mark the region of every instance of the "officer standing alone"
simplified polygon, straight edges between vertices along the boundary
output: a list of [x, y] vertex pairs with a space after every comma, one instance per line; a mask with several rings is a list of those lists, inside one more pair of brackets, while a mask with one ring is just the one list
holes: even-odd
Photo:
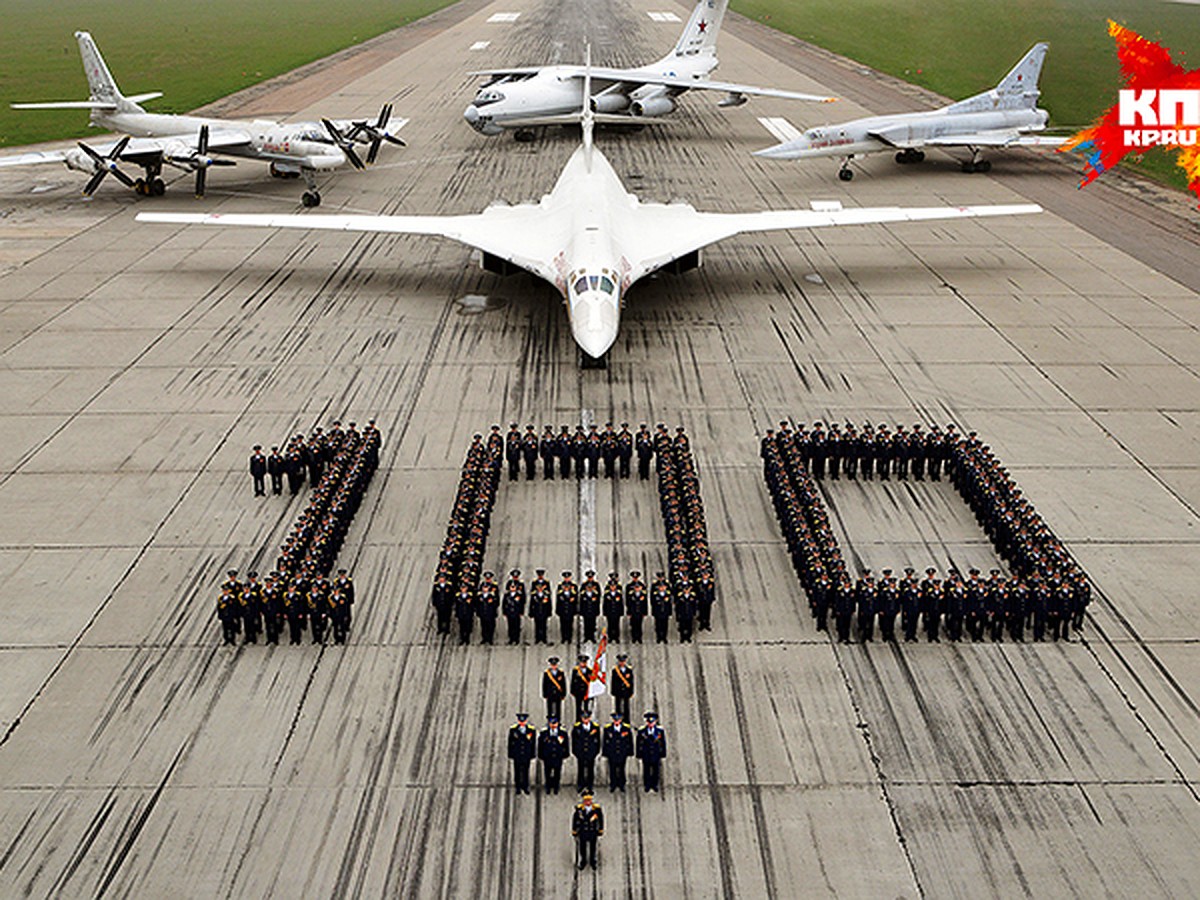
[[508, 758], [513, 761], [514, 786], [517, 793], [530, 794], [529, 768], [537, 749], [537, 732], [528, 722], [528, 713], [517, 713], [517, 722], [510, 727], [508, 739]]

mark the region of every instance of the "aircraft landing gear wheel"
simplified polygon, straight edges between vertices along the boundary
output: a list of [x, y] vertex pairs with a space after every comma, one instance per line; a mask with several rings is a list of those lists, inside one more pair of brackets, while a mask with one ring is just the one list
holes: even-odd
[[530, 143], [534, 141], [535, 137], [534, 131], [531, 129], [517, 129], [514, 134], [514, 140], [523, 143]]
[[152, 196], [164, 196], [166, 188], [165, 182], [160, 178], [156, 177], [147, 183], [148, 191]]
[[922, 150], [915, 150], [912, 158], [914, 162], [919, 163], [923, 162], [925, 159], [925, 152]]
[[964, 161], [961, 165], [962, 172], [970, 174], [976, 172], [976, 163], [973, 161]]
[[581, 350], [580, 353], [580, 368], [586, 370], [605, 370], [607, 367], [607, 362], [608, 354], [606, 353], [600, 357], [594, 357]]
[[991, 171], [991, 164], [990, 160], [981, 160], [975, 164], [975, 172], [985, 173]]
[[906, 164], [910, 161], [908, 155], [906, 151], [898, 151], [895, 155], [895, 162], [898, 164]]
[[854, 176], [854, 174], [852, 170], [848, 168], [841, 168], [838, 173], [838, 178], [844, 182], [848, 182], [852, 180]]
[[321, 200], [318, 192], [314, 191], [306, 191], [302, 196], [302, 205], [307, 208], [312, 208], [320, 205]]
[[143, 178], [138, 178], [135, 180], [134, 187], [135, 193], [140, 196], [144, 196], [148, 195], [147, 184]]

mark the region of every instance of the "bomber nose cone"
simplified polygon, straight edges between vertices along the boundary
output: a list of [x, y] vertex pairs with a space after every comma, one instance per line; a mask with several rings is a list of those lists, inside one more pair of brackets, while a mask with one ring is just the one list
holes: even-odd
[[473, 128], [477, 126], [480, 117], [478, 109], [472, 104], [467, 107], [463, 114], [464, 118]]
[[781, 159], [787, 159], [793, 157], [800, 148], [793, 142], [788, 142], [775, 145], [758, 151], [754, 151], [753, 155], [759, 157]]
[[583, 351], [594, 358], [600, 358], [612, 347], [618, 335], [618, 317], [616, 304], [603, 295], [592, 296], [586, 295], [577, 304], [572, 316], [572, 329], [575, 340]]

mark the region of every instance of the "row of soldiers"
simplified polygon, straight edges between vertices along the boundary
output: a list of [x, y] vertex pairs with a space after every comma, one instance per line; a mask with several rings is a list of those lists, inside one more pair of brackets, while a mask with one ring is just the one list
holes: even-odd
[[949, 639], [1001, 640], [1006, 631], [1013, 640], [1023, 641], [1025, 629], [1032, 626], [1034, 640], [1069, 638], [1071, 628], [1081, 629], [1090, 594], [1089, 580], [1021, 495], [1012, 479], [974, 433], [962, 438], [951, 425], [942, 434], [955, 436], [942, 460], [951, 478], [1018, 577], [1006, 579], [995, 569], [986, 580], [973, 568], [965, 578], [953, 567], [940, 579], [932, 567], [920, 581], [911, 567], [899, 578], [886, 568], [878, 580], [867, 569], [852, 583], [813, 475], [810, 435], [807, 460], [794, 432], [784, 422], [778, 434], [769, 430], [761, 445], [764, 473], [796, 572], [806, 591], [818, 629], [825, 630], [830, 613], [834, 616], [839, 641], [849, 642], [853, 624], [861, 641], [872, 640], [877, 626], [884, 640], [895, 640], [898, 616], [905, 641], [915, 641], [919, 626], [929, 641], [938, 641], [943, 624]]
[[292, 646], [301, 643], [304, 629], [311, 629], [312, 643], [323, 644], [329, 629], [336, 644], [344, 644], [349, 632], [355, 595], [353, 582], [345, 569], [339, 569], [335, 579], [318, 576], [310, 580], [306, 574], [287, 579], [278, 572], [272, 572], [260, 584], [256, 571], [250, 571], [245, 582], [239, 580], [237, 570], [229, 570], [217, 602], [217, 615], [221, 625], [224, 645], [234, 645], [240, 633], [244, 643], [257, 643], [258, 636], [265, 635], [266, 644], [278, 645], [286, 624]]
[[[321, 481], [326, 466], [332, 462], [346, 437], [356, 444], [359, 439], [356, 423], [351, 422], [344, 431], [339, 420], [334, 420], [327, 435], [322, 427], [316, 427], [306, 440], [302, 432], [290, 437], [281, 453], [278, 446], [273, 446], [269, 455], [263, 454], [261, 445], [254, 445], [249, 464], [256, 496], [266, 496], [266, 477], [270, 477], [272, 494], [281, 495], [285, 476], [291, 496], [298, 494], [306, 479], [314, 488]], [[364, 434], [378, 431], [375, 420], [371, 418], [364, 430]]]
[[576, 584], [570, 571], [564, 571], [556, 587], [552, 585], [540, 567], [527, 588], [519, 569], [512, 569], [502, 588], [493, 572], [485, 571], [475, 592], [464, 584], [456, 588], [445, 571], [439, 570], [430, 593], [438, 634], [450, 635], [456, 621], [460, 645], [469, 643], [477, 620], [483, 644], [494, 644], [499, 618], [505, 621], [507, 644], [521, 644], [524, 618], [533, 622], [533, 643], [549, 644], [549, 622], [557, 617], [559, 641], [573, 644], [577, 632], [584, 641], [596, 641], [597, 627], [603, 621], [610, 642], [621, 642], [626, 622], [630, 641], [641, 644], [647, 615], [653, 620], [656, 643], [667, 643], [671, 618], [675, 618], [681, 642], [690, 642], [698, 622], [704, 628], [710, 627], [713, 598], [711, 577], [699, 579], [699, 592], [679, 580], [673, 588], [663, 571], [648, 585], [638, 571], [632, 571], [623, 586], [618, 572], [610, 572], [607, 581], [601, 585], [592, 569], [585, 572], [584, 580]]
[[568, 425], [562, 425], [557, 435], [551, 425], [545, 425], [540, 438], [532, 424], [527, 425], [523, 434], [516, 423], [512, 423], [504, 439], [504, 452], [510, 480], [518, 480], [523, 462], [527, 481], [535, 478], [539, 458], [542, 463], [544, 480], [553, 480], [557, 466], [559, 477], [596, 478], [602, 461], [606, 478], [630, 478], [631, 462], [636, 452], [639, 479], [649, 479], [650, 464], [654, 453], [652, 436], [644, 422], [636, 434], [630, 432], [628, 423], [622, 423], [618, 432], [610, 422], [601, 432], [596, 425], [576, 425], [573, 434]]
[[661, 785], [662, 763], [667, 753], [666, 735], [655, 712], [644, 713], [645, 725], [635, 731], [622, 714], [615, 711], [611, 714], [611, 722], [601, 729], [592, 719], [591, 713], [585, 710], [569, 732], [561, 726], [559, 715], [548, 715], [546, 728], [539, 732], [529, 721], [529, 713], [517, 713], [517, 722], [509, 728], [507, 755], [512, 762], [515, 792], [519, 794], [530, 794], [530, 767], [535, 758], [541, 761], [543, 791], [547, 794], [559, 794], [563, 764], [570, 756], [576, 760], [576, 789], [589, 796], [595, 789], [595, 768], [597, 757], [607, 760], [610, 792], [626, 790], [626, 763], [632, 756], [642, 761], [643, 791], [659, 792]]
[[960, 437], [954, 424], [948, 425], [944, 431], [935, 423], [926, 430], [918, 422], [909, 431], [900, 423], [892, 431], [885, 422], [875, 426], [866, 422], [860, 431], [850, 422], [843, 428], [837, 423], [830, 423], [827, 428], [820, 422], [814, 422], [810, 431], [803, 422], [793, 431], [788, 421], [780, 421], [780, 435], [793, 442], [800, 457], [815, 477], [836, 480], [843, 474], [853, 481], [860, 473], [863, 479], [870, 480], [876, 475], [882, 480], [888, 480], [892, 474], [898, 479], [924, 480], [927, 472], [931, 480], [938, 481]]
[[654, 437], [661, 511], [666, 533], [669, 577], [681, 642], [690, 642], [692, 635], [692, 618], [689, 611], [696, 610], [696, 624], [701, 631], [711, 630], [711, 611], [715, 601], [715, 573], [708, 538], [706, 521], [694, 459], [684, 427], [677, 427], [675, 439], [671, 439], [665, 427], [661, 425]]

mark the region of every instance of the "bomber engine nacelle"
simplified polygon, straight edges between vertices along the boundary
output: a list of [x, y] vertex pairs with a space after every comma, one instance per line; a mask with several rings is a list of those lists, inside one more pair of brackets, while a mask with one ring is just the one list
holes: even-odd
[[93, 174], [100, 170], [97, 163], [83, 151], [79, 149], [72, 149], [67, 152], [64, 157], [64, 163], [70, 169], [88, 174]]
[[630, 101], [627, 95], [617, 93], [604, 93], [592, 98], [591, 105], [593, 112], [602, 113], [621, 113], [630, 107]]
[[645, 117], [657, 117], [669, 114], [676, 109], [676, 101], [670, 97], [661, 95], [655, 95], [632, 102], [630, 109], [634, 116]]

